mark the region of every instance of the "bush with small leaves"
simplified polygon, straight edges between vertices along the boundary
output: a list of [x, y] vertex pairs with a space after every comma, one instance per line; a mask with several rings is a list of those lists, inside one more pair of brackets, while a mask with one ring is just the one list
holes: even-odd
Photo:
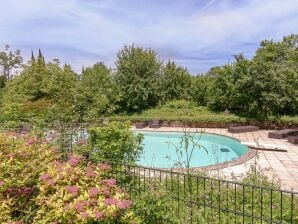
[[135, 163], [140, 157], [143, 149], [142, 145], [143, 135], [139, 134], [134, 134], [130, 129], [129, 123], [121, 122], [112, 122], [107, 125], [102, 127], [94, 128], [90, 129], [90, 138], [91, 148], [89, 151], [90, 155], [90, 159], [95, 162], [104, 161], [110, 161], [116, 164], [127, 163]]
[[34, 201], [34, 199], [38, 193], [36, 186], [40, 174], [46, 170], [46, 164], [58, 158], [59, 157], [59, 153], [44, 141], [35, 137], [13, 133], [9, 133], [1, 134], [0, 132], [0, 223], [16, 221], [20, 219], [30, 221], [33, 217], [36, 211], [37, 207]]
[[117, 185], [117, 181], [107, 177], [111, 167], [106, 164], [95, 165], [91, 163], [87, 163], [79, 156], [71, 156], [66, 163], [56, 161], [49, 164], [47, 171], [40, 176], [40, 180], [38, 187], [40, 193], [37, 198], [37, 203], [40, 207], [34, 220], [34, 223], [120, 223], [140, 223], [139, 219], [136, 217], [130, 209], [132, 202], [127, 196]]

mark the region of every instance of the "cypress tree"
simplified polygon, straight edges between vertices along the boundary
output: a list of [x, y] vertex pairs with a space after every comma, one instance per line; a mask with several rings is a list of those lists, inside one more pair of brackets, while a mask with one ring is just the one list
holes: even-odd
[[36, 62], [34, 55], [33, 50], [31, 50], [31, 65], [34, 66], [35, 66]]
[[37, 60], [37, 64], [41, 67], [45, 67], [45, 60], [40, 49], [39, 48], [39, 52]]

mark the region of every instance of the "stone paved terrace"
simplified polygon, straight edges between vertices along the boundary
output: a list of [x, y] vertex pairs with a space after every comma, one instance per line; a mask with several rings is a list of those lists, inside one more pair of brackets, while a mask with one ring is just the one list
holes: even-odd
[[[285, 139], [274, 139], [268, 138], [268, 130], [261, 130], [253, 132], [239, 133], [233, 134], [228, 132], [227, 129], [215, 128], [198, 129], [192, 128], [187, 128], [187, 131], [196, 131], [204, 130], [205, 132], [219, 134], [228, 136], [241, 140], [239, 141], [254, 142], [258, 141], [261, 144], [271, 144], [282, 145], [288, 147], [287, 152], [267, 151], [262, 150], [258, 150], [257, 156], [239, 165], [232, 166], [219, 170], [221, 174], [228, 178], [232, 173], [236, 176], [241, 176], [246, 173], [252, 164], [256, 164], [258, 168], [260, 168], [264, 174], [270, 178], [273, 178], [279, 181], [282, 189], [287, 190], [293, 190], [298, 192], [298, 145], [291, 144]], [[157, 129], [148, 128], [144, 128], [140, 130], [155, 131], [182, 131], [186, 129], [178, 127], [162, 127]]]

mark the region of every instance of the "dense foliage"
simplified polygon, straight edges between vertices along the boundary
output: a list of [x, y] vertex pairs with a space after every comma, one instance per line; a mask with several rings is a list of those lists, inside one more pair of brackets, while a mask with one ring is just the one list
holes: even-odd
[[4, 89], [2, 115], [2, 119], [7, 120], [11, 120], [37, 122], [40, 120], [48, 122], [55, 120], [61, 120], [68, 121], [72, 119], [73, 98], [75, 94], [75, 88], [77, 78], [75, 73], [72, 70], [69, 65], [65, 65], [61, 68], [58, 63], [46, 63], [40, 51], [37, 61], [33, 56], [30, 65], [25, 66], [20, 75], [10, 81]]
[[223, 110], [227, 108], [234, 112], [262, 118], [266, 118], [270, 115], [281, 115], [285, 114], [292, 115], [297, 115], [298, 111], [298, 35], [292, 35], [284, 38], [282, 42], [262, 41], [261, 46], [257, 51], [252, 60], [248, 60], [242, 55], [236, 55], [234, 63], [217, 68], [213, 73], [215, 73], [214, 85], [209, 104], [211, 109]]
[[98, 164], [92, 164], [85, 161], [82, 157], [71, 155], [67, 161], [61, 160], [60, 153], [47, 142], [45, 140], [28, 135], [12, 133], [4, 134], [0, 133], [0, 223], [37, 223], [58, 223], [62, 224], [67, 223], [136, 223], [140, 223], [140, 219], [131, 211], [132, 201], [128, 199], [127, 195], [118, 185], [116, 179], [107, 177], [112, 167], [104, 163]]
[[140, 111], [149, 107], [156, 106], [159, 101], [161, 95], [160, 91], [161, 81], [161, 62], [158, 60], [157, 55], [153, 50], [147, 49], [143, 49], [138, 47], [132, 46], [125, 46], [119, 53], [116, 63], [117, 69], [115, 80], [118, 85], [120, 89], [120, 95], [121, 99], [120, 104], [120, 108], [124, 111], [128, 112], [133, 111]]
[[169, 62], [164, 66], [163, 71], [163, 82], [162, 91], [164, 95], [164, 100], [167, 101], [183, 99], [190, 99], [190, 92], [191, 80], [191, 76], [185, 68], [178, 66], [173, 62]]
[[41, 181], [38, 184], [39, 194], [36, 199], [39, 208], [34, 219], [34, 223], [96, 223], [136, 223], [139, 221], [132, 212], [127, 210], [132, 205], [132, 201], [128, 200], [127, 196], [116, 184], [116, 180], [105, 178], [111, 167], [106, 164], [95, 165], [90, 163], [84, 164], [81, 157], [76, 156], [72, 156], [67, 163], [56, 161], [48, 165], [47, 171], [40, 176]]
[[91, 160], [96, 161], [110, 161], [118, 163], [132, 163], [136, 162], [139, 158], [142, 152], [142, 146], [141, 144], [143, 137], [142, 135], [133, 133], [129, 130], [130, 126], [128, 123], [113, 122], [105, 126], [96, 128], [92, 128], [90, 131], [90, 142], [91, 148], [84, 151], [89, 153]]
[[[116, 114], [124, 114], [139, 113], [157, 106], [161, 106], [172, 100], [185, 100], [193, 102], [200, 106], [207, 106], [209, 110], [219, 112], [227, 110], [236, 115], [262, 120], [267, 120], [272, 116], [279, 117], [283, 115], [297, 116], [298, 112], [298, 35], [291, 35], [278, 42], [268, 40], [262, 41], [260, 47], [252, 59], [245, 58], [243, 54], [235, 55], [235, 60], [228, 64], [212, 68], [205, 74], [191, 76], [187, 69], [182, 67], [171, 61], [164, 63], [154, 50], [133, 46], [125, 46], [118, 54], [116, 61], [116, 70], [112, 71], [101, 62], [83, 69], [81, 74], [76, 74], [69, 65], [60, 65], [59, 60], [55, 59], [51, 62], [46, 62], [40, 50], [36, 60], [33, 54], [31, 60], [26, 64], [21, 65], [22, 61], [19, 50], [11, 51], [7, 47], [0, 55], [1, 78], [0, 87], [0, 122], [11, 121], [43, 122], [62, 121], [82, 122], [87, 121], [94, 121], [104, 117]], [[11, 71], [19, 72], [18, 75], [12, 76]]]
[[13, 133], [7, 134], [0, 134], [0, 215], [0, 222], [4, 223], [15, 220], [21, 219], [30, 223], [30, 221], [34, 217], [37, 206], [35, 199], [38, 193], [36, 186], [41, 173], [46, 171], [48, 163], [58, 158], [58, 152], [40, 139], [30, 136], [23, 136]]
[[179, 121], [182, 123], [205, 123], [207, 128], [207, 124], [214, 124], [219, 123], [223, 124], [236, 123], [244, 123], [249, 122], [249, 119], [235, 115], [231, 114], [227, 115], [223, 112], [214, 112], [210, 111], [207, 107], [203, 106], [198, 106], [195, 102], [183, 100], [176, 100], [168, 102], [163, 105], [150, 109], [146, 110], [141, 113], [136, 113], [129, 115], [125, 116], [121, 115], [117, 115], [110, 117], [111, 120], [120, 121], [148, 121], [152, 119], [160, 119], [169, 123], [172, 122]]
[[117, 103], [120, 99], [119, 95], [119, 91], [116, 85], [112, 80], [111, 71], [102, 63], [97, 63], [89, 68], [83, 69], [80, 79], [77, 83], [77, 92], [74, 96], [75, 100], [74, 105], [74, 111], [77, 116], [77, 120], [80, 121], [93, 120], [102, 116], [112, 113], [117, 107]]

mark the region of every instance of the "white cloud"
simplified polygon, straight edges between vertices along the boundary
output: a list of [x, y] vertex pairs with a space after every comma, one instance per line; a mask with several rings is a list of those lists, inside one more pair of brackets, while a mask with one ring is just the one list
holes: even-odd
[[39, 47], [45, 50], [50, 57], [56, 57], [67, 60], [78, 68], [84, 63], [90, 64], [102, 60], [112, 66], [118, 50], [125, 44], [135, 43], [139, 45], [156, 49], [162, 57], [175, 59], [190, 68], [192, 72], [204, 71], [209, 67], [226, 62], [230, 59], [232, 54], [238, 53], [243, 51], [249, 55], [254, 51], [259, 41], [265, 38], [273, 38], [278, 39], [285, 35], [298, 31], [298, 0], [238, 0], [206, 0], [202, 1], [188, 0], [169, 0], [165, 1], [151, 0], [129, 0], [125, 1], [117, 0], [43, 0], [30, 0], [26, 1], [18, 0], [0, 0], [1, 9], [0, 18], [0, 45], [8, 43], [21, 48], [28, 54], [31, 48], [35, 49]]

